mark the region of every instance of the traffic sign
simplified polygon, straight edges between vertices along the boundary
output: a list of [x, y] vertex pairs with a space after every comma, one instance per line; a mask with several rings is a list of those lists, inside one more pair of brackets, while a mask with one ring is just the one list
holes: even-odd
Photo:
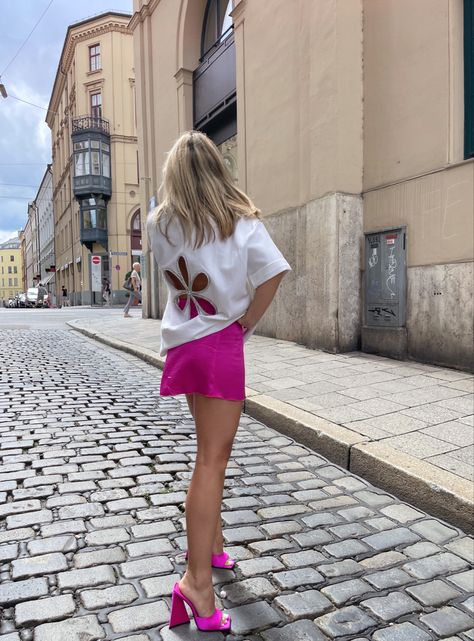
[[92, 256], [91, 260], [94, 265], [97, 265], [101, 263], [101, 256], [95, 255], [93, 256]]

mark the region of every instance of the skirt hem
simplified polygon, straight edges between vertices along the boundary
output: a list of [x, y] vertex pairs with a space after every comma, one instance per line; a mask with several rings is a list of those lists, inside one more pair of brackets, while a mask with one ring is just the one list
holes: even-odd
[[246, 397], [240, 398], [230, 398], [226, 396], [210, 393], [201, 392], [201, 391], [194, 390], [192, 391], [179, 391], [173, 392], [169, 391], [167, 392], [160, 392], [160, 396], [176, 396], [188, 394], [198, 394], [210, 398], [218, 398], [224, 400], [239, 402], [242, 402], [246, 400]]

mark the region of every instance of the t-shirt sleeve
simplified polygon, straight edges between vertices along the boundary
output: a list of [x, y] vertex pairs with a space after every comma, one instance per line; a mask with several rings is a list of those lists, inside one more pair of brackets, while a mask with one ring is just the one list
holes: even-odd
[[285, 259], [273, 241], [264, 224], [259, 220], [248, 240], [247, 249], [247, 275], [252, 287], [256, 288], [268, 280], [282, 272], [291, 271], [291, 267]]

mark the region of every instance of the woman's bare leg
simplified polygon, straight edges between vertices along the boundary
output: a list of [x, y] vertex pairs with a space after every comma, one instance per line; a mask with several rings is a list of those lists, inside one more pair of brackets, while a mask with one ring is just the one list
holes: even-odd
[[186, 517], [188, 552], [188, 566], [180, 585], [182, 592], [194, 602], [200, 616], [211, 616], [215, 608], [215, 597], [212, 582], [211, 556], [216, 537], [217, 524], [220, 519], [220, 513], [226, 467], [232, 448], [234, 438], [238, 427], [242, 406], [241, 402], [205, 397], [195, 393], [193, 405], [198, 447], [194, 470], [186, 500]]
[[[222, 554], [224, 546], [224, 541], [222, 529], [222, 522], [220, 516], [217, 521], [216, 532], [212, 550], [212, 554]], [[186, 398], [190, 412], [194, 419], [194, 394], [186, 394]], [[231, 565], [231, 563], [228, 564]]]

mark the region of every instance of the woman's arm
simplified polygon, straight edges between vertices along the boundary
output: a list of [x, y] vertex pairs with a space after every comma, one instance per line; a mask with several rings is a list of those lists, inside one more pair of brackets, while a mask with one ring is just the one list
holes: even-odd
[[281, 273], [268, 280], [255, 289], [255, 295], [244, 316], [237, 320], [245, 329], [251, 329], [257, 324], [271, 303], [277, 291], [281, 281], [287, 272], [281, 272]]

